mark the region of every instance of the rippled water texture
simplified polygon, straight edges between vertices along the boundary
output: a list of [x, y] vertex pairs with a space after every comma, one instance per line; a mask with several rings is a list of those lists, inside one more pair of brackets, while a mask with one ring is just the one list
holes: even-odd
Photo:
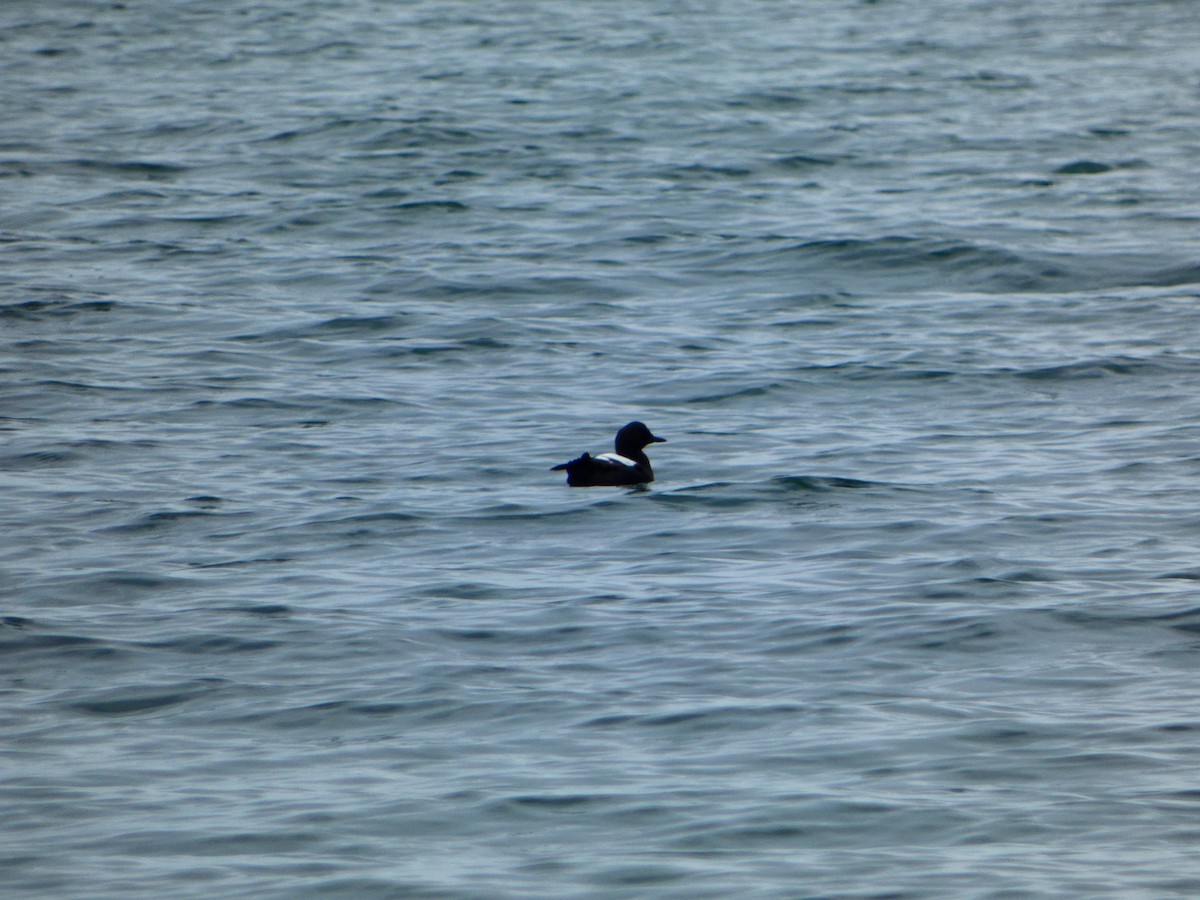
[[[0, 7], [0, 740], [0, 892], [6, 897], [1192, 897], [1200, 893], [1197, 841], [1200, 637], [1197, 182], [1200, 9], [1195, 3], [717, 0], [99, 3], [13, 0]], [[614, 431], [636, 418], [669, 440], [650, 448], [658, 480], [646, 490], [568, 489], [553, 464], [610, 448]]]

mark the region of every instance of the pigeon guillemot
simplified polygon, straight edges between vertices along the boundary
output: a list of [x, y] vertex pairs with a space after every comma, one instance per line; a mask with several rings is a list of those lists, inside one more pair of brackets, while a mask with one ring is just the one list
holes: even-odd
[[653, 482], [654, 476], [650, 461], [642, 449], [650, 443], [665, 442], [665, 438], [654, 436], [643, 422], [634, 421], [621, 428], [616, 434], [614, 454], [604, 454], [594, 457], [587, 453], [569, 462], [554, 466], [552, 470], [567, 470], [567, 485], [578, 487], [599, 486], [622, 486]]

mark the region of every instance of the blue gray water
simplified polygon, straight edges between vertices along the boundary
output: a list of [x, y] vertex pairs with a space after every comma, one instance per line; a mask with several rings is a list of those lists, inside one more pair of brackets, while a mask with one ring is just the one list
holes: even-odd
[[[44, 2], [0, 6], [0, 697], [0, 893], [9, 898], [381, 897], [1192, 897], [1200, 893], [1200, 511], [1199, 5], [1186, 2], [623, 0]], [[552, 464], [610, 447], [615, 428], [637, 417], [670, 442], [650, 448], [659, 479], [647, 490], [568, 489]]]

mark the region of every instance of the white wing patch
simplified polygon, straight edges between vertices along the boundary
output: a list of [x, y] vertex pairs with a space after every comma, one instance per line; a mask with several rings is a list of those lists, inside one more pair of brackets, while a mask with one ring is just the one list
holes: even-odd
[[595, 459], [618, 464], [631, 468], [637, 468], [637, 463], [630, 459], [615, 453], [606, 453], [594, 457]]

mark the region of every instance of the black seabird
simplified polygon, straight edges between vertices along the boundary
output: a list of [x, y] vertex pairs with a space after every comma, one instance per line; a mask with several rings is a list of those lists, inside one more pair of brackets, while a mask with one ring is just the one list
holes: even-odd
[[552, 470], [567, 470], [567, 485], [577, 487], [602, 486], [625, 486], [646, 483], [654, 481], [654, 474], [649, 460], [643, 450], [650, 443], [665, 442], [666, 438], [656, 437], [642, 422], [636, 421], [623, 426], [617, 433], [615, 440], [615, 453], [592, 456], [586, 452], [581, 456], [568, 462], [554, 466]]

